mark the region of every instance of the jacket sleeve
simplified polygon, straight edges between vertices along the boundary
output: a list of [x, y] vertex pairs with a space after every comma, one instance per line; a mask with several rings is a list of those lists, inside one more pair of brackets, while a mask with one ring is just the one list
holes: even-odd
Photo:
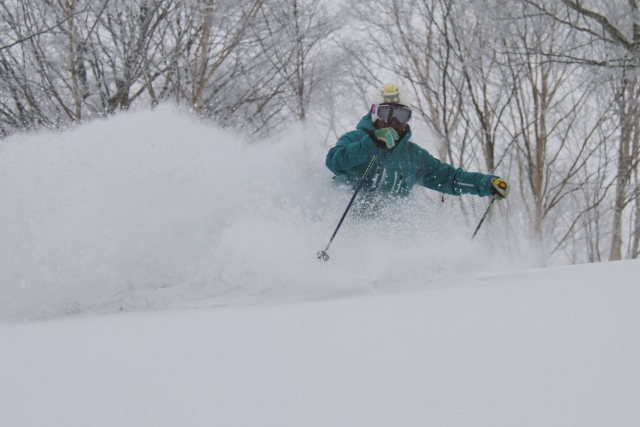
[[417, 183], [423, 186], [446, 194], [455, 195], [469, 194], [481, 196], [487, 196], [491, 195], [491, 179], [496, 176], [474, 172], [468, 172], [460, 168], [456, 168], [437, 159], [425, 150], [418, 147], [419, 151], [420, 165], [417, 178]]
[[326, 165], [335, 175], [344, 175], [353, 168], [359, 165], [370, 162], [372, 158], [376, 153], [376, 149], [375, 145], [369, 136], [363, 131], [358, 130], [347, 133], [341, 137], [339, 139], [334, 147], [330, 149], [326, 157]]

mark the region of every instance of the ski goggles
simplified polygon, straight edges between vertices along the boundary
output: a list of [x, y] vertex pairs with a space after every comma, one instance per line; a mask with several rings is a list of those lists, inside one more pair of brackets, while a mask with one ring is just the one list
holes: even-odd
[[373, 104], [371, 110], [372, 116], [374, 120], [378, 119], [384, 122], [390, 123], [392, 119], [396, 119], [400, 124], [406, 124], [410, 120], [411, 116], [411, 109], [405, 106], [382, 104]]

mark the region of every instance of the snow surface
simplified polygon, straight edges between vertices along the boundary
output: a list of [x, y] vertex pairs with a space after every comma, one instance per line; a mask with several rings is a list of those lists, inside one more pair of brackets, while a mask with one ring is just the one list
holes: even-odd
[[639, 260], [601, 264], [526, 271], [477, 279], [459, 278], [402, 292], [386, 292], [300, 303], [79, 316], [0, 327], [0, 417], [4, 426], [482, 426], [640, 426], [640, 317]]
[[[169, 108], [120, 115], [63, 132], [18, 135], [0, 143], [0, 322], [0, 426], [524, 426], [640, 426], [640, 286], [640, 260], [527, 270], [529, 260], [520, 261], [499, 238], [490, 219], [472, 245], [468, 240], [480, 215], [463, 217], [456, 206], [430, 202], [421, 192], [373, 221], [349, 217], [332, 246], [327, 264], [314, 257], [325, 246], [351, 194], [333, 184], [323, 161], [327, 149], [312, 126], [293, 125], [288, 131], [267, 141], [248, 143], [238, 135], [192, 121]], [[479, 198], [478, 214], [487, 204]]]

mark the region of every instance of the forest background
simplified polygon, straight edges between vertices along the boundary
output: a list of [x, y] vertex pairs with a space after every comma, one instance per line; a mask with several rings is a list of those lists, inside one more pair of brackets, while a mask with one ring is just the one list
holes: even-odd
[[[640, 110], [639, 105], [640, 15], [637, 0], [381, 0], [182, 0], [0, 0], [0, 138], [38, 129], [64, 129], [130, 109], [150, 108], [169, 102], [204, 120], [247, 133], [256, 144], [268, 135], [286, 131], [294, 120], [312, 124], [323, 130], [317, 141], [329, 147], [367, 111], [373, 88], [393, 79], [408, 89], [414, 102], [414, 122], [427, 124], [435, 146], [434, 156], [457, 167], [501, 175], [513, 185], [510, 197], [493, 211], [494, 233], [506, 234], [511, 250], [524, 256], [534, 255], [540, 265], [639, 258], [640, 252]], [[447, 197], [426, 190], [419, 195], [439, 204], [454, 206], [475, 222], [486, 206], [483, 199]]]

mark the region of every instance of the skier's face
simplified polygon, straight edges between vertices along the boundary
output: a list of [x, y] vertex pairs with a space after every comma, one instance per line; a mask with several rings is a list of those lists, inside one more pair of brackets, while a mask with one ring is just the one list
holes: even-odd
[[376, 126], [379, 128], [385, 128], [389, 127], [394, 129], [399, 135], [405, 132], [406, 124], [402, 124], [396, 119], [392, 117], [389, 122], [386, 122], [379, 119], [376, 122]]

